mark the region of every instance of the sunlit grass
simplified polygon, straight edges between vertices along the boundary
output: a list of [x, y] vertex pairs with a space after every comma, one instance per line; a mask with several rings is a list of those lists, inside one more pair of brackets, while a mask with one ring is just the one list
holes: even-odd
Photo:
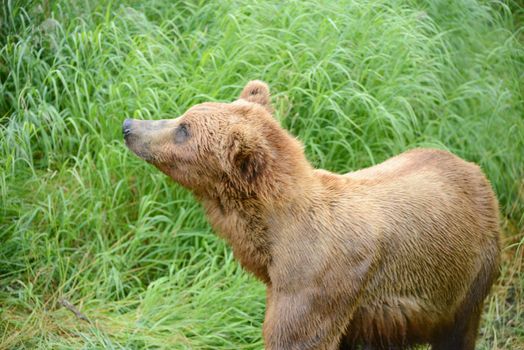
[[[157, 119], [175, 117], [192, 105], [207, 100], [231, 101], [249, 79], [263, 79], [271, 85], [277, 119], [305, 143], [307, 156], [318, 167], [344, 172], [375, 164], [406, 149], [421, 146], [443, 147], [483, 166], [500, 199], [504, 234], [504, 264], [501, 278], [487, 306], [479, 344], [479, 349], [524, 349], [524, 285], [522, 253], [524, 238], [524, 114], [523, 89], [524, 56], [521, 8], [514, 2], [482, 1], [393, 1], [185, 2], [133, 0], [124, 3], [109, 1], [35, 3], [27, 8], [7, 0], [0, 7], [0, 348], [55, 349], [86, 348], [260, 349], [264, 304], [264, 287], [240, 269], [225, 243], [214, 236], [192, 195], [128, 152], [121, 140], [121, 122], [126, 117]], [[60, 302], [66, 299], [90, 320], [84, 322]]]

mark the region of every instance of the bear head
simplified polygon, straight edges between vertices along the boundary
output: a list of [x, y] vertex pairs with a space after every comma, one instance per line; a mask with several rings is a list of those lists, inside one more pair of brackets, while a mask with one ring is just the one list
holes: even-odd
[[202, 197], [257, 198], [269, 197], [288, 192], [290, 186], [298, 186], [297, 180], [312, 171], [305, 157], [301, 143], [285, 131], [272, 116], [269, 88], [263, 81], [251, 81], [245, 86], [237, 100], [231, 103], [218, 103], [212, 102], [202, 103], [192, 107], [180, 117], [168, 120], [144, 120], [126, 119], [123, 124], [123, 132], [126, 145], [138, 156], [152, 164], [180, 184]]

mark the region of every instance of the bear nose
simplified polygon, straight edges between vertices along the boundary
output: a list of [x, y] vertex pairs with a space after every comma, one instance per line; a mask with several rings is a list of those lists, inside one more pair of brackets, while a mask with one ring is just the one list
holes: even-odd
[[122, 126], [122, 130], [124, 137], [124, 138], [128, 136], [130, 134], [131, 130], [130, 131], [132, 120], [130, 119], [125, 119]]

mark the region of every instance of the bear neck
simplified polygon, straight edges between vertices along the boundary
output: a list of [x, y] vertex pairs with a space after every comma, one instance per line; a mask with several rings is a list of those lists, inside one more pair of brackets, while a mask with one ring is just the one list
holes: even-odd
[[271, 251], [272, 234], [279, 234], [270, 229], [270, 223], [274, 223], [276, 219], [281, 217], [281, 213], [306, 207], [308, 198], [312, 198], [310, 192], [315, 182], [313, 169], [304, 157], [304, 161], [291, 164], [282, 164], [283, 169], [276, 170], [272, 172], [280, 176], [273, 176], [261, 185], [253, 186], [253, 190], [248, 194], [235, 191], [228, 191], [221, 188], [205, 194], [197, 195], [205, 208], [208, 220], [217, 234], [228, 241], [232, 248], [235, 257], [243, 267], [265, 283], [270, 284], [268, 267], [272, 260]]

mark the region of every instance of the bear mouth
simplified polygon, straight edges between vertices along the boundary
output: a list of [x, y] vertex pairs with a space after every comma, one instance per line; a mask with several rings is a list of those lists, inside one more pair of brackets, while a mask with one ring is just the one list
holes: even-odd
[[128, 149], [129, 149], [137, 156], [145, 161], [150, 163], [154, 163], [156, 159], [152, 154], [150, 147], [150, 143], [148, 142], [142, 143], [138, 145], [136, 144], [138, 143], [137, 136], [129, 132], [124, 136], [125, 143]]
[[156, 163], [156, 158], [150, 155], [150, 153], [147, 153], [139, 150], [137, 151], [133, 151], [136, 155], [145, 161], [152, 164]]

